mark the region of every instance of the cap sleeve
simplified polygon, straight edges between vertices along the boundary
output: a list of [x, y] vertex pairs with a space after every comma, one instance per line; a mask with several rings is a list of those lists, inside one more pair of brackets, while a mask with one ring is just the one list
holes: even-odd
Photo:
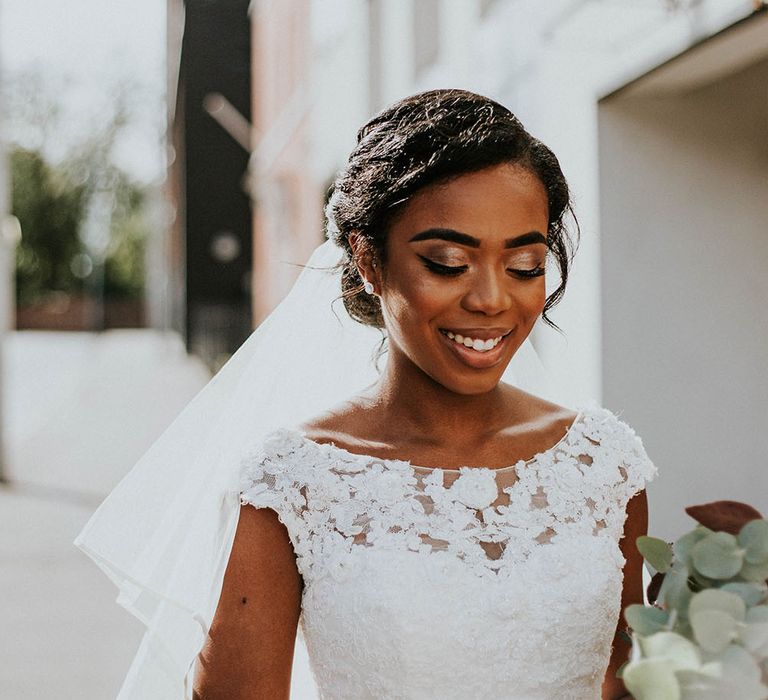
[[307, 507], [304, 473], [307, 465], [301, 449], [301, 444], [298, 434], [288, 429], [280, 429], [267, 435], [261, 444], [247, 455], [242, 461], [240, 480], [240, 505], [251, 505], [256, 508], [269, 508], [276, 512], [281, 522], [285, 525], [297, 554], [301, 553], [305, 527], [302, 516]]
[[616, 458], [619, 475], [618, 481], [615, 485], [620, 506], [624, 508], [630, 499], [645, 488], [657, 475], [658, 469], [646, 452], [642, 439], [630, 425], [611, 413], [611, 446]]

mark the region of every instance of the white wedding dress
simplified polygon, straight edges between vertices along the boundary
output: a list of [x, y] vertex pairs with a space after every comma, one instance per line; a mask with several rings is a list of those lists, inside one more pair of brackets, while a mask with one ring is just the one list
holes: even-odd
[[335, 445], [314, 442], [296, 428], [277, 428], [243, 461], [240, 503], [275, 509], [289, 534], [304, 583], [300, 624], [318, 691], [323, 700], [459, 699], [464, 700], [599, 700], [620, 612], [623, 558], [620, 547], [627, 501], [657, 473], [635, 431], [609, 411], [593, 403], [584, 405], [562, 441], [531, 459], [499, 469], [472, 466], [442, 469], [352, 453]]

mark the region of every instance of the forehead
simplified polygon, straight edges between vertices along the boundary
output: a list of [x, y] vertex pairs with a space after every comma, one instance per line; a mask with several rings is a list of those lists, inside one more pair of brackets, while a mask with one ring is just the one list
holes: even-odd
[[416, 231], [434, 227], [453, 228], [477, 236], [502, 234], [506, 236], [537, 229], [546, 235], [548, 220], [548, 202], [546, 189], [538, 177], [526, 169], [510, 164], [502, 164], [476, 172], [465, 174], [446, 182], [430, 185], [417, 192], [403, 208], [391, 227], [390, 236], [407, 235]]

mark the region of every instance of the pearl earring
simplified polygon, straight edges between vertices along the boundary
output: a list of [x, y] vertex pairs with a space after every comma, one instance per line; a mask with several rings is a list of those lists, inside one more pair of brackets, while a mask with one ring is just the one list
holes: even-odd
[[369, 294], [373, 294], [374, 293], [374, 289], [373, 285], [370, 281], [366, 280], [364, 282], [364, 288], [365, 292]]

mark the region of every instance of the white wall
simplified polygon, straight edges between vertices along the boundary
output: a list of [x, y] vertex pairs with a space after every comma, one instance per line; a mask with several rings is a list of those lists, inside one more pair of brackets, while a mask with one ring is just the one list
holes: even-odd
[[[650, 487], [652, 527], [688, 527], [682, 504], [663, 493], [687, 493], [693, 501], [716, 491], [711, 471], [709, 490], [690, 491], [689, 475], [674, 471], [682, 457], [671, 448], [690, 449], [699, 439], [691, 432], [676, 441], [672, 438], [680, 412], [657, 392], [643, 404], [616, 378], [631, 377], [638, 390], [650, 385], [646, 380], [655, 367], [646, 366], [641, 373], [625, 350], [616, 346], [618, 336], [631, 345], [628, 335], [616, 334], [613, 321], [603, 321], [604, 294], [614, 294], [613, 265], [614, 220], [600, 216], [602, 206], [620, 207], [621, 198], [609, 203], [611, 182], [600, 179], [600, 144], [611, 135], [601, 133], [609, 124], [597, 114], [600, 99], [753, 13], [752, 0], [702, 0], [691, 11], [671, 13], [663, 2], [623, 3], [574, 2], [570, 0], [497, 0], [483, 17], [478, 4], [467, 0], [441, 0], [439, 20], [440, 47], [436, 62], [416, 75], [412, 0], [374, 0], [381, 51], [380, 61], [370, 62], [368, 14], [359, 10], [363, 3], [335, 0], [329, 5], [316, 1], [315, 12], [345, 9], [335, 28], [329, 19], [321, 29], [313, 59], [323, 98], [313, 126], [313, 167], [318, 180], [329, 177], [343, 162], [353, 144], [354, 132], [376, 110], [411, 93], [437, 87], [460, 87], [483, 93], [502, 102], [519, 116], [529, 131], [554, 149], [571, 187], [582, 236], [565, 298], [551, 316], [565, 331], [564, 337], [542, 325], [533, 336], [557, 390], [552, 397], [569, 406], [593, 397], [622, 414], [644, 439], [649, 452], [659, 465], [664, 477]], [[715, 152], [704, 147], [708, 141], [722, 141], [720, 173], [729, 173], [731, 219], [743, 227], [754, 219], [760, 162], [753, 159], [746, 171], [738, 148], [746, 148], [748, 119], [744, 119], [738, 147], [717, 130], [717, 119], [710, 113], [710, 131], [687, 141], [657, 131], [678, 128], [681, 115], [668, 103], [663, 113], [649, 103], [631, 117], [642, 122], [643, 138], [656, 153], [667, 153], [667, 145], [696, 152], [696, 165], [676, 174], [666, 160], [646, 163], [642, 183], [657, 184], [670, 177], [679, 192], [688, 192], [686, 178], [704, 171]], [[721, 360], [713, 349], [706, 365], [714, 386], [724, 387]], [[680, 314], [677, 333], [696, 344], [700, 328]], [[757, 431], [756, 424], [731, 426], [739, 446]], [[698, 201], [686, 195], [673, 215], [685, 218]], [[695, 184], [703, 200], [713, 201], [714, 177], [707, 186]], [[698, 414], [698, 429], [712, 433], [713, 417]], [[739, 326], [731, 312], [722, 311], [723, 323]], [[631, 154], [618, 148], [611, 159], [621, 162]], [[625, 131], [612, 134], [621, 145], [630, 127], [624, 122]], [[754, 296], [764, 292], [757, 281], [748, 290]], [[609, 262], [600, 264], [607, 238]], [[742, 460], [753, 454], [753, 446], [739, 453]], [[743, 372], [737, 381], [747, 385], [750, 372]], [[666, 384], [666, 376], [656, 373], [654, 383]], [[747, 295], [748, 289], [732, 289], [732, 296]], [[736, 416], [737, 406], [725, 402], [726, 410]], [[628, 242], [622, 254], [632, 257], [634, 250]], [[606, 309], [609, 314], [618, 312], [609, 298]], [[697, 314], [706, 314], [711, 304], [701, 304]], [[759, 254], [744, 264], [758, 266]], [[683, 111], [707, 109], [690, 104]], [[690, 426], [696, 425], [697, 415], [690, 413]], [[744, 352], [755, 353], [756, 343]]]
[[768, 59], [692, 92], [605, 100], [600, 111], [604, 396], [606, 403], [631, 415], [652, 457], [663, 469], [664, 487], [653, 494], [659, 526], [671, 536], [691, 526], [682, 507], [719, 499], [747, 501], [768, 514], [768, 473], [763, 466], [768, 449], [768, 374], [765, 367], [768, 344], [768, 140]]

